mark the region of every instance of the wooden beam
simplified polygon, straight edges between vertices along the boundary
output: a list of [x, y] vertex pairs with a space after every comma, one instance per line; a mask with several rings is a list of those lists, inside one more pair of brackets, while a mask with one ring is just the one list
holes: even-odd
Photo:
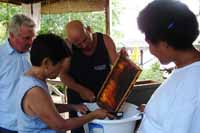
[[13, 0], [0, 0], [0, 2], [4, 3], [8, 3], [17, 5], [21, 5], [21, 2]]
[[110, 28], [111, 30], [110, 26], [111, 28], [111, 22], [110, 24], [111, 20], [111, 14], [110, 3], [111, 1], [110, 0], [106, 0], [105, 7], [105, 19], [106, 23], [105, 21], [106, 25], [106, 34], [110, 35], [111, 33]]
[[8, 3], [17, 5], [21, 5], [23, 3], [28, 4], [40, 2], [45, 1], [43, 0], [0, 0], [0, 2]]

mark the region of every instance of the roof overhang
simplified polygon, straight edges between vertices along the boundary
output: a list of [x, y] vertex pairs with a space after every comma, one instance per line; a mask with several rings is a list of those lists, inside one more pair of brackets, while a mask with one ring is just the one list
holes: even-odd
[[44, 14], [58, 14], [68, 12], [83, 12], [100, 11], [104, 11], [106, 6], [106, 0], [0, 0], [0, 2], [2, 2], [14, 4], [18, 5], [25, 4], [29, 4], [34, 3], [41, 2], [41, 13]]

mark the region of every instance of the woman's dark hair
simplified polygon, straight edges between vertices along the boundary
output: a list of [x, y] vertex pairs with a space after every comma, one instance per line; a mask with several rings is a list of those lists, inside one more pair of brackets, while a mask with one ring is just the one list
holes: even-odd
[[171, 46], [177, 49], [182, 50], [189, 49], [193, 47], [192, 44], [193, 42], [197, 37], [199, 33], [198, 27], [198, 23], [195, 15], [189, 9], [186, 5], [178, 1], [174, 0], [155, 0], [149, 4], [140, 12], [138, 17], [137, 20], [139, 29], [145, 34], [146, 39], [154, 43], [156, 43], [160, 41], [165, 41]]
[[40, 66], [44, 58], [48, 58], [52, 61], [54, 65], [58, 63], [60, 61], [66, 57], [69, 57], [71, 55], [70, 51], [65, 42], [62, 38], [54, 34], [50, 34], [45, 34], [39, 35], [34, 39], [30, 53], [31, 62], [33, 66]]

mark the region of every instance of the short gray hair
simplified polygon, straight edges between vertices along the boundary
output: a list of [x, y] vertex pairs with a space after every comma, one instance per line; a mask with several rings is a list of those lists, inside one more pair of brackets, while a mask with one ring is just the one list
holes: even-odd
[[30, 18], [29, 17], [22, 14], [17, 14], [12, 17], [10, 22], [8, 26], [8, 32], [11, 33], [12, 33], [16, 36], [18, 35], [20, 27], [22, 26], [26, 26], [31, 28], [35, 28], [36, 25], [34, 21]]

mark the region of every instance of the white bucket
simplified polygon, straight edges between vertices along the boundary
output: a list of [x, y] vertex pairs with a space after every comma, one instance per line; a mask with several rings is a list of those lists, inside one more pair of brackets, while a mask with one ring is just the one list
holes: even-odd
[[[122, 108], [123, 116], [122, 118], [118, 120], [114, 120], [104, 119], [105, 120], [96, 119], [84, 125], [84, 129], [86, 133], [133, 133], [135, 128], [136, 120], [142, 119], [141, 118], [140, 113], [137, 109], [136, 110], [137, 106], [129, 103], [125, 103]], [[86, 103], [86, 106], [90, 109], [88, 110], [93, 111], [98, 108], [99, 108], [97, 104], [95, 103]], [[82, 116], [80, 115], [82, 114], [78, 113], [79, 116]]]

